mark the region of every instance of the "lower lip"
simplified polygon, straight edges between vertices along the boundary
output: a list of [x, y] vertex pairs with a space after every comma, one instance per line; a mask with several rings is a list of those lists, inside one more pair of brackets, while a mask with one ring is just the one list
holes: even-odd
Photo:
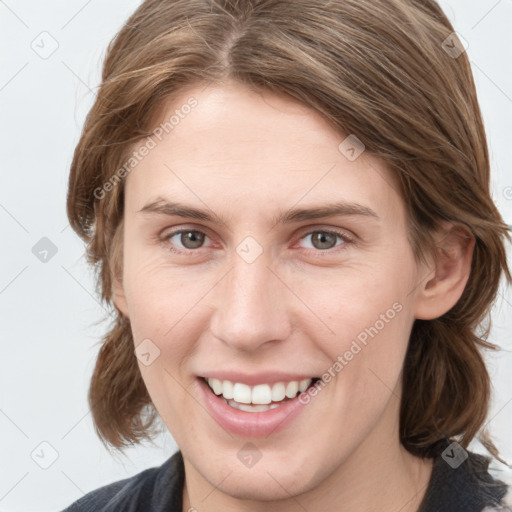
[[197, 378], [199, 385], [202, 392], [204, 401], [207, 409], [220, 426], [231, 433], [246, 437], [267, 437], [282, 430], [294, 420], [300, 413], [304, 409], [304, 405], [297, 399], [300, 395], [283, 403], [283, 404], [276, 408], [261, 412], [248, 412], [239, 410], [232, 407], [227, 404], [224, 399], [214, 394], [212, 390], [202, 378]]

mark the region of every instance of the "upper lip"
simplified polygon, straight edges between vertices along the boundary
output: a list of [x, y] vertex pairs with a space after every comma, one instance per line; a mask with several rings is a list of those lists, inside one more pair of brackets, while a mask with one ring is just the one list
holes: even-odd
[[212, 371], [202, 373], [201, 376], [206, 379], [211, 378], [215, 378], [221, 381], [228, 380], [235, 383], [237, 382], [246, 384], [250, 386], [254, 386], [260, 384], [272, 384], [280, 382], [300, 381], [306, 379], [313, 379], [318, 378], [311, 374], [295, 373], [295, 374], [272, 371], [250, 374], [237, 371], [222, 371], [214, 370]]

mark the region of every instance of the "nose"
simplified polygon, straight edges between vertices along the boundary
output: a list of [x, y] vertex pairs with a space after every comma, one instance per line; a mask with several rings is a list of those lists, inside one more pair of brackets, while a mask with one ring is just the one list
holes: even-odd
[[213, 299], [215, 310], [210, 320], [210, 326], [211, 332], [215, 337], [233, 348], [246, 352], [255, 351], [262, 345], [287, 339], [292, 329], [290, 318], [292, 314], [289, 308], [291, 299], [293, 295], [283, 282], [263, 252], [255, 261], [249, 263], [237, 254], [233, 257], [231, 270], [214, 289]]

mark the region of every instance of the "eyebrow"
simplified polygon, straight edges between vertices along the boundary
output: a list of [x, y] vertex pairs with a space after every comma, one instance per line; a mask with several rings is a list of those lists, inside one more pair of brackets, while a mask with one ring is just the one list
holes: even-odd
[[[287, 211], [281, 212], [273, 219], [274, 224], [286, 224], [325, 217], [338, 216], [361, 216], [379, 218], [375, 211], [368, 207], [357, 203], [337, 202], [302, 208], [293, 208]], [[227, 226], [227, 219], [214, 212], [210, 209], [201, 209], [182, 203], [170, 201], [158, 197], [157, 199], [148, 203], [138, 211], [147, 214], [159, 214], [169, 216], [176, 216], [195, 219]]]

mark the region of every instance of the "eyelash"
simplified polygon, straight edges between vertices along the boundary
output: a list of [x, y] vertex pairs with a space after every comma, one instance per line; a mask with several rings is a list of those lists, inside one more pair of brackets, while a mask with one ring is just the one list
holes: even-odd
[[[348, 245], [354, 243], [354, 239], [344, 232], [331, 229], [314, 229], [300, 236], [299, 241], [315, 233], [320, 233], [334, 235], [340, 238], [343, 242], [343, 243], [332, 248], [323, 250], [317, 249], [308, 249], [319, 254], [317, 255], [321, 257], [324, 255], [332, 255], [332, 254], [346, 249]], [[200, 247], [194, 250], [190, 249], [182, 251], [181, 250], [177, 250], [168, 242], [172, 237], [178, 234], [191, 232], [203, 234], [207, 237], [209, 236], [202, 231], [197, 229], [177, 229], [167, 233], [158, 240], [165, 244], [167, 249], [176, 254], [183, 255], [189, 255], [204, 247]]]

